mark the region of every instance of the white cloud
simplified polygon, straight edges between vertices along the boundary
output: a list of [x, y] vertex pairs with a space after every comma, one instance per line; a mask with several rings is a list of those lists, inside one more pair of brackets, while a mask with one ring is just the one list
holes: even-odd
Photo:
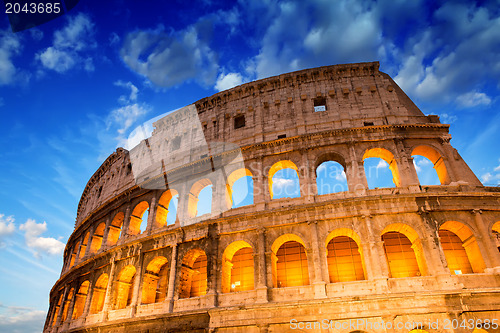
[[125, 88], [130, 89], [130, 94], [128, 97], [124, 95], [120, 96], [119, 98], [119, 102], [122, 103], [128, 103], [137, 101], [138, 89], [135, 85], [130, 82], [116, 81], [113, 85]]
[[18, 36], [13, 33], [6, 31], [0, 31], [0, 85], [4, 85], [9, 84], [15, 81], [17, 70], [15, 66], [12, 61], [12, 57], [20, 52], [21, 48], [21, 44]]
[[150, 110], [146, 107], [140, 105], [136, 103], [135, 104], [127, 105], [113, 110], [110, 115], [110, 119], [114, 121], [115, 123], [119, 125], [118, 134], [124, 134], [126, 130], [132, 126], [134, 122], [138, 120], [140, 116], [144, 115]]
[[0, 237], [3, 236], [11, 234], [16, 230], [14, 223], [15, 219], [14, 220], [13, 216], [7, 216], [6, 218], [4, 214], [0, 214]]
[[440, 122], [445, 124], [449, 124], [453, 123], [458, 119], [457, 116], [448, 114], [446, 113], [444, 113], [439, 115], [440, 119]]
[[277, 178], [273, 178], [273, 188], [276, 190], [284, 188], [290, 186], [294, 184], [294, 180], [290, 179], [281, 178], [275, 177]]
[[36, 57], [41, 63], [43, 67], [60, 73], [64, 73], [80, 64], [85, 71], [94, 71], [93, 59], [89, 56], [84, 56], [85, 51], [96, 47], [96, 43], [93, 36], [94, 32], [94, 24], [87, 15], [81, 13], [73, 17], [68, 17], [66, 26], [61, 29], [54, 32], [53, 39], [53, 45], [38, 53]]
[[336, 180], [339, 181], [344, 181], [346, 180], [346, 176], [345, 171], [342, 170], [342, 172], [336, 172], [335, 177]]
[[32, 219], [28, 219], [25, 223], [20, 225], [19, 229], [25, 232], [25, 237], [26, 245], [31, 248], [35, 251], [34, 253], [36, 257], [40, 257], [40, 252], [45, 253], [51, 255], [58, 255], [63, 253], [65, 245], [60, 241], [54, 238], [40, 237], [41, 234], [47, 231], [47, 226], [46, 222], [40, 223], [36, 223], [36, 221]]
[[0, 307], [3, 311], [0, 312], [0, 332], [21, 333], [33, 333], [42, 331], [46, 315], [46, 311], [38, 310], [31, 308], [15, 306], [6, 306], [0, 303]]
[[481, 180], [484, 185], [500, 185], [500, 164], [494, 168], [493, 171], [484, 173], [481, 177]]
[[199, 22], [195, 25], [189, 26], [184, 30], [167, 33], [162, 27], [155, 30], [147, 30], [130, 33], [126, 36], [120, 54], [123, 60], [131, 69], [147, 78], [157, 86], [166, 87], [174, 86], [188, 80], [193, 79], [204, 85], [208, 86], [213, 85], [218, 68], [217, 57], [208, 44], [208, 40], [204, 37], [206, 29], [210, 28], [203, 22]]
[[243, 82], [243, 78], [241, 74], [237, 73], [229, 73], [225, 75], [225, 74], [221, 73], [218, 77], [215, 85], [215, 89], [219, 91], [221, 91], [229, 89], [242, 84]]
[[388, 163], [381, 159], [379, 159], [379, 161], [377, 165], [376, 164], [376, 169], [388, 168], [389, 167]]
[[491, 102], [491, 98], [486, 95], [486, 94], [474, 91], [475, 92], [469, 92], [461, 95], [456, 98], [458, 105], [464, 108], [469, 108], [481, 105], [489, 105]]

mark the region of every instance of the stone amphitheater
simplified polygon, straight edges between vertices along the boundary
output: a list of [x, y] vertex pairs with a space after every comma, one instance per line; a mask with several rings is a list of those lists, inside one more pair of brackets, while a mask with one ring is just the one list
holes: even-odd
[[[129, 151], [120, 148], [110, 155], [89, 180], [79, 202], [75, 228], [66, 245], [61, 276], [50, 291], [50, 304], [43, 332], [415, 332], [499, 332], [500, 316], [500, 257], [498, 235], [500, 231], [500, 188], [483, 186], [450, 142], [449, 125], [440, 123], [438, 115], [424, 115], [388, 75], [380, 71], [378, 62], [312, 68], [252, 82], [216, 94], [157, 119], [151, 136]], [[379, 158], [388, 164], [394, 186], [385, 188], [368, 187], [365, 159]], [[345, 188], [321, 192], [317, 168], [331, 161], [340, 165], [345, 176]], [[420, 183], [413, 160], [418, 154], [431, 162], [441, 185], [427, 185]], [[300, 185], [297, 195], [278, 197], [276, 175], [284, 170], [293, 173]], [[234, 201], [236, 185], [243, 178], [251, 185], [250, 203], [238, 206]], [[211, 189], [211, 200], [201, 200], [200, 193], [207, 187]], [[200, 214], [202, 204], [208, 205], [208, 212]]]

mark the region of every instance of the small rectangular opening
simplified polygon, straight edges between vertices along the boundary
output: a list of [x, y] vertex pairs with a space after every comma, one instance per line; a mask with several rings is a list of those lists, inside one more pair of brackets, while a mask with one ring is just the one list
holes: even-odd
[[364, 122], [364, 126], [374, 126], [374, 123], [372, 122]]
[[326, 111], [326, 97], [318, 97], [313, 100], [314, 102], [314, 111], [317, 112], [321, 112]]
[[245, 116], [243, 115], [236, 115], [234, 119], [234, 128], [237, 129], [244, 127], [245, 127]]
[[182, 137], [178, 136], [177, 137], [173, 139], [172, 146], [172, 151], [178, 150], [180, 148], [181, 142], [181, 138]]
[[281, 134], [283, 135], [278, 135], [278, 139], [286, 138], [286, 134]]

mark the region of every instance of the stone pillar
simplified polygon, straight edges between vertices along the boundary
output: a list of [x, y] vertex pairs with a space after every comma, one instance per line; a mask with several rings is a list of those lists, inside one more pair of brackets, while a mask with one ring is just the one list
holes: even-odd
[[176, 242], [172, 245], [172, 250], [170, 266], [168, 286], [167, 294], [165, 300], [165, 301], [167, 305], [167, 312], [171, 313], [173, 311], [174, 299], [174, 294], [176, 274], [177, 260], [177, 253], [178, 243], [176, 239]]
[[482, 253], [484, 252], [483, 256], [486, 266], [486, 272], [493, 270], [500, 272], [500, 253], [495, 245], [492, 240], [491, 235], [488, 231], [484, 221], [482, 217], [482, 211], [477, 209], [473, 209], [472, 213], [475, 219], [475, 223], [480, 237], [483, 241], [477, 242], [480, 247]]
[[[397, 170], [399, 174], [400, 186], [411, 186], [412, 192], [420, 190], [418, 176], [415, 169], [411, 155], [407, 153], [402, 139], [395, 139], [396, 148], [394, 151], [394, 161], [390, 163], [391, 170]], [[396, 166], [392, 164], [396, 162]]]
[[92, 242], [94, 238], [95, 225], [92, 225], [89, 229], [89, 236], [88, 238], [86, 247], [85, 252], [83, 258], [87, 257], [91, 252], [91, 248]]
[[138, 256], [139, 254], [138, 269], [136, 270], [136, 274], [132, 288], [133, 288], [132, 298], [130, 306], [132, 307], [131, 317], [134, 317], [137, 310], [137, 305], [141, 303], [142, 289], [141, 287], [143, 283], [142, 281], [144, 274], [143, 264], [144, 258], [144, 253], [140, 250]]
[[227, 191], [225, 178], [224, 178], [222, 170], [217, 170], [215, 173], [215, 181], [212, 186], [212, 203], [211, 214], [212, 216], [220, 214], [228, 209], [226, 199], [226, 191]]
[[103, 238], [101, 246], [102, 249], [107, 248], [108, 241], [108, 237], [109, 231], [111, 227], [111, 223], [112, 221], [110, 216], [109, 214], [106, 218], [104, 234], [103, 232]]
[[66, 301], [67, 295], [69, 291], [69, 287], [66, 287], [64, 291], [63, 296], [61, 300], [60, 306], [56, 314], [54, 314], [58, 317], [56, 317], [56, 321], [54, 326], [58, 326], [60, 324], [64, 307]]
[[349, 192], [357, 193], [361, 195], [365, 193], [368, 188], [368, 185], [362, 160], [358, 161], [355, 150], [354, 145], [350, 143], [349, 148], [349, 155], [347, 160], [346, 158], [346, 175], [348, 186]]
[[431, 231], [429, 220], [428, 222], [429, 217], [421, 213], [420, 216], [422, 222], [422, 226], [426, 232], [430, 237], [425, 238], [420, 240], [422, 247], [423, 251], [423, 255], [426, 261], [428, 270], [428, 274], [434, 276], [447, 276], [450, 274], [447, 266], [447, 262], [444, 253], [441, 248], [437, 229]]
[[323, 280], [322, 263], [320, 256], [319, 244], [318, 239], [318, 232], [317, 221], [310, 221], [308, 224], [310, 228], [311, 233], [311, 245], [314, 274], [313, 284], [314, 288], [315, 298], [326, 298], [326, 282]]
[[309, 158], [306, 150], [300, 150], [301, 158], [301, 162], [298, 168], [298, 174], [300, 186], [300, 196], [306, 198], [306, 202], [314, 202], [314, 196], [318, 192], [313, 187], [313, 183], [310, 170], [309, 162]]
[[89, 282], [89, 287], [88, 289], [86, 298], [83, 310], [82, 316], [80, 317], [85, 318], [88, 316], [92, 299], [95, 285], [95, 283], [93, 287]]
[[[112, 258], [111, 263], [111, 267], [108, 282], [106, 289], [106, 291], [103, 308], [103, 320], [106, 320], [107, 316], [107, 313], [111, 308], [113, 304], [112, 303], [113, 288], [116, 265], [114, 258]], [[128, 206], [127, 209], [129, 209]]]
[[209, 244], [207, 253], [207, 294], [206, 294], [208, 306], [215, 307], [217, 306], [218, 298], [217, 286], [218, 266], [218, 249], [219, 237], [217, 233], [217, 224], [209, 225]]
[[386, 258], [384, 247], [384, 243], [379, 236], [375, 235], [373, 231], [371, 216], [367, 215], [363, 215], [362, 218], [364, 221], [367, 232], [369, 238], [368, 247], [370, 250], [371, 257], [370, 260], [372, 264], [374, 279], [386, 279], [389, 275], [389, 267]]
[[256, 290], [257, 294], [257, 303], [268, 303], [268, 288], [266, 266], [266, 257], [265, 246], [266, 248], [265, 235], [266, 229], [261, 227], [258, 231], [257, 256], [257, 286]]
[[256, 160], [251, 162], [253, 175], [252, 180], [253, 178], [253, 200], [254, 204], [258, 206], [263, 207], [266, 200], [265, 193], [265, 186], [267, 186], [266, 182], [267, 178], [266, 176], [262, 174], [263, 169], [262, 168], [262, 159], [260, 158]]
[[130, 203], [128, 203], [126, 208], [124, 216], [124, 220], [122, 228], [121, 236], [120, 236], [119, 240], [123, 240], [128, 235], [130, 222], [131, 218], [131, 214]]
[[152, 231], [155, 224], [156, 211], [157, 206], [156, 201], [157, 201], [156, 194], [156, 192], [151, 199], [150, 205], [149, 208], [149, 212], [148, 216], [147, 227], [145, 233], [148, 235], [150, 235]]
[[190, 193], [186, 183], [183, 183], [181, 188], [178, 193], [179, 193], [178, 205], [177, 210], [177, 216], [176, 220], [179, 221], [180, 226], [184, 226], [188, 220], [189, 219], [188, 208]]

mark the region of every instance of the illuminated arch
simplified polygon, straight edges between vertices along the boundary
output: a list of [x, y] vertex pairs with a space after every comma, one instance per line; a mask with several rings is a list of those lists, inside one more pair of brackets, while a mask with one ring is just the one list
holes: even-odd
[[141, 232], [141, 227], [145, 222], [147, 225], [147, 221], [143, 221], [143, 218], [145, 213], [149, 208], [149, 204], [147, 201], [143, 201], [136, 205], [131, 215], [130, 219], [129, 230], [129, 234], [134, 235], [140, 234]]
[[[244, 177], [250, 177], [252, 183], [253, 185], [253, 176], [249, 169], [243, 168], [241, 168], [234, 171], [227, 177], [226, 189], [226, 204], [228, 209], [233, 207], [234, 204], [233, 199], [233, 187], [236, 182], [237, 181]], [[251, 193], [252, 201], [252, 205], [253, 203], [253, 193]]]
[[[348, 191], [348, 187], [346, 175], [346, 166], [345, 159], [340, 155], [336, 153], [328, 153], [320, 156], [317, 160], [315, 164], [316, 176], [316, 181], [318, 194], [326, 194], [339, 192]], [[323, 172], [323, 167], [325, 170], [331, 162], [335, 164], [336, 171], [334, 175], [329, 174], [328, 177], [322, 177], [318, 176]], [[333, 182], [333, 184], [324, 184], [324, 182], [331, 183]], [[331, 186], [333, 188], [324, 189]], [[343, 172], [339, 172], [340, 169]]]
[[59, 311], [62, 301], [63, 295], [61, 294], [54, 310], [52, 321], [52, 326], [54, 326], [56, 324]]
[[90, 283], [87, 279], [87, 281], [82, 282], [75, 296], [76, 297], [74, 306], [73, 310], [72, 319], [76, 319], [82, 316], [89, 289]]
[[227, 293], [235, 291], [239, 291], [254, 290], [254, 270], [253, 249], [249, 243], [240, 240], [233, 242], [225, 248], [222, 258], [222, 292]]
[[95, 253], [101, 248], [102, 244], [105, 227], [105, 222], [101, 222], [96, 228], [92, 237], [90, 248], [91, 253]]
[[384, 249], [388, 263], [390, 276], [395, 278], [400, 277], [408, 277], [424, 275], [428, 275], [428, 271], [424, 256], [423, 249], [420, 239], [416, 231], [409, 225], [401, 223], [395, 223], [387, 226], [382, 232], [382, 240], [384, 243]]
[[162, 194], [158, 202], [158, 204], [156, 210], [156, 226], [160, 228], [166, 225], [167, 223], [168, 214], [171, 213], [168, 209], [172, 199], [176, 196], [178, 196], [178, 192], [174, 189], [169, 189]]
[[70, 263], [69, 267], [72, 267], [74, 265], [78, 255], [79, 248], [80, 242], [78, 242], [78, 243], [74, 245], [73, 251], [71, 255]]
[[482, 273], [486, 267], [479, 248], [476, 238], [470, 228], [458, 221], [448, 221], [440, 226], [439, 231], [440, 241], [451, 273], [460, 273], [461, 269], [463, 273]]
[[99, 276], [93, 288], [92, 299], [90, 309], [90, 313], [93, 314], [103, 311], [104, 301], [108, 283], [108, 274], [104, 273]]
[[128, 265], [122, 269], [118, 275], [116, 286], [116, 292], [115, 309], [122, 309], [130, 305], [132, 300], [134, 277], [135, 279], [136, 268], [132, 265]]
[[365, 280], [366, 278], [366, 269], [362, 249], [360, 245], [360, 237], [352, 229], [344, 228], [340, 228], [331, 232], [328, 236], [326, 241], [328, 269], [331, 283], [338, 282]]
[[[271, 199], [273, 199], [274, 195], [273, 194], [273, 178], [276, 173], [277, 172], [284, 169], [290, 169], [294, 170], [297, 174], [297, 178], [300, 179], [299, 177], [298, 170], [297, 166], [291, 161], [289, 160], [284, 160], [274, 163], [269, 171], [268, 177], [269, 191]], [[299, 197], [300, 195], [300, 183], [299, 185]]]
[[62, 314], [61, 321], [62, 322], [66, 321], [69, 309], [69, 307], [74, 295], [74, 288], [71, 288], [68, 294], [64, 303], [63, 310]]
[[161, 302], [165, 299], [167, 291], [168, 283], [168, 278], [169, 270], [168, 261], [164, 256], [159, 256], [150, 261], [150, 263], [148, 264], [144, 273], [143, 280], [142, 303], [145, 304]]
[[198, 212], [199, 195], [202, 190], [206, 187], [212, 185], [212, 183], [208, 178], [204, 178], [204, 179], [199, 180], [193, 184], [190, 190], [188, 202], [188, 216], [191, 217], [196, 217]]
[[181, 280], [179, 294], [179, 298], [188, 298], [206, 295], [207, 281], [207, 257], [204, 251], [200, 249], [193, 249], [188, 251], [184, 257], [182, 262], [181, 273]]
[[89, 237], [89, 231], [87, 231], [80, 245], [79, 256], [80, 259], [84, 257], [88, 243]]
[[113, 219], [110, 225], [107, 238], [107, 244], [111, 246], [116, 244], [120, 236], [124, 220], [124, 213], [122, 212], [118, 212]]
[[425, 145], [421, 145], [414, 148], [411, 154], [412, 156], [417, 155], [425, 157], [431, 161], [435, 170], [440, 181], [441, 185], [450, 184], [450, 178], [442, 156], [436, 149], [430, 146]]
[[277, 238], [274, 242], [271, 248], [272, 252], [271, 259], [273, 278], [274, 287], [283, 287], [309, 285], [308, 259], [305, 249], [305, 244], [301, 238], [294, 234], [286, 234]]
[[401, 186], [401, 182], [398, 167], [393, 154], [388, 150], [384, 148], [372, 148], [366, 150], [363, 156], [363, 161], [368, 158], [379, 158], [387, 162], [391, 171], [393, 179], [393, 182], [397, 188], [398, 187]]

